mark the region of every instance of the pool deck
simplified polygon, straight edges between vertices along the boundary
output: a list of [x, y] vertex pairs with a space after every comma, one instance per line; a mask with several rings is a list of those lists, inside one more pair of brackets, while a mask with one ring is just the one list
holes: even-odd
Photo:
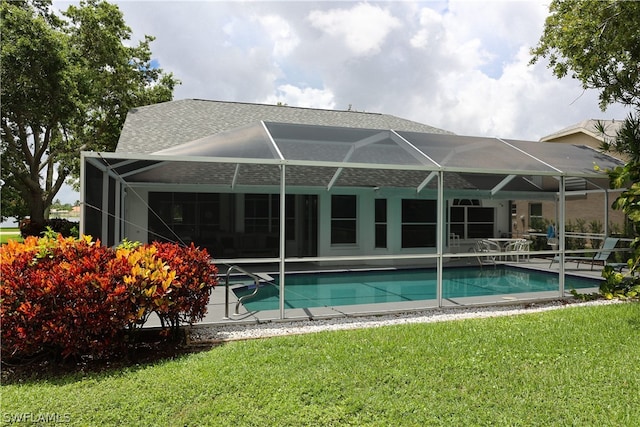
[[[436, 300], [409, 301], [389, 303], [351, 305], [329, 307], [316, 307], [300, 309], [285, 309], [285, 318], [280, 318], [280, 310], [272, 310], [249, 312], [240, 304], [238, 316], [234, 314], [238, 300], [233, 291], [229, 290], [228, 318], [225, 314], [225, 290], [224, 281], [227, 269], [220, 266], [220, 283], [212, 292], [205, 318], [194, 326], [205, 325], [247, 324], [340, 317], [390, 314], [439, 308]], [[525, 293], [449, 299], [443, 299], [442, 307], [461, 307], [531, 303], [571, 297], [570, 289], [566, 289], [563, 296], [558, 291]], [[320, 266], [314, 263], [292, 263], [290, 268], [287, 264], [287, 271], [349, 271], [376, 268], [393, 268], [395, 267], [339, 266]], [[559, 272], [559, 263], [555, 262], [550, 266], [550, 258], [532, 258], [518, 262], [498, 262], [506, 265], [548, 272]], [[592, 271], [590, 265], [582, 263], [579, 265], [574, 262], [566, 262], [565, 267], [565, 274], [594, 279], [601, 279], [602, 265], [594, 266]], [[479, 266], [474, 258], [450, 259], [445, 267], [458, 267]], [[243, 266], [246, 271], [277, 274], [277, 268], [263, 265]], [[151, 317], [145, 327], [155, 327], [160, 325], [157, 319]], [[580, 290], [584, 293], [597, 292], [597, 288]], [[404, 265], [398, 268], [424, 267], [424, 265], [418, 266]], [[490, 264], [482, 268], [493, 268]]]

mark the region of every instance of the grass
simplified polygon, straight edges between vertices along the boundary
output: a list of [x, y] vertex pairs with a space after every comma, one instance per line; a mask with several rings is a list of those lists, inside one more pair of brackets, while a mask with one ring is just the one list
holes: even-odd
[[640, 303], [579, 307], [518, 316], [384, 327], [375, 329], [331, 332], [230, 343], [208, 351], [154, 364], [98, 373], [81, 373], [2, 386], [2, 422], [17, 414], [56, 414], [70, 421], [70, 425], [187, 426], [324, 426], [341, 425], [376, 426], [575, 425], [632, 426], [640, 419]]
[[0, 228], [0, 246], [1, 244], [5, 244], [10, 240], [15, 240], [22, 241], [22, 237], [21, 237], [19, 228], [15, 227], [11, 227], [7, 228]]

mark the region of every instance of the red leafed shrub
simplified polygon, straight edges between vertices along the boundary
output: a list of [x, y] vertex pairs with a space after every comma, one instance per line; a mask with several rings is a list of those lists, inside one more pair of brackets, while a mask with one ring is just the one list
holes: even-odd
[[126, 325], [130, 316], [130, 306], [126, 289], [122, 284], [121, 278], [127, 271], [127, 264], [114, 257], [112, 250], [88, 239], [63, 238], [59, 235], [55, 238], [46, 237], [42, 238], [28, 237], [22, 244], [11, 242], [0, 249], [1, 276], [0, 281], [1, 298], [2, 344], [2, 356], [17, 357], [33, 355], [47, 350], [63, 356], [86, 354], [100, 355], [112, 348], [120, 340], [118, 336]]
[[124, 343], [125, 332], [141, 326], [152, 312], [157, 313], [164, 326], [177, 327], [180, 322], [194, 322], [203, 319], [211, 290], [217, 283], [217, 268], [211, 264], [207, 253], [192, 246], [185, 248], [173, 244], [131, 245], [114, 250], [103, 246], [87, 237], [80, 239], [46, 236], [41, 238], [29, 237], [22, 243], [11, 242], [0, 248], [0, 310], [2, 355], [9, 358], [25, 357], [48, 351], [63, 357], [85, 355], [102, 356], [119, 349]]
[[163, 325], [175, 328], [181, 323], [193, 323], [203, 319], [206, 313], [209, 297], [213, 288], [217, 283], [217, 267], [210, 263], [210, 257], [205, 249], [196, 248], [192, 242], [188, 248], [168, 243], [153, 242], [153, 246], [157, 248], [158, 257], [166, 261], [171, 271], [175, 271], [176, 274], [172, 284], [172, 292], [168, 296], [169, 303], [163, 311], [158, 313]]
[[143, 325], [153, 313], [157, 314], [163, 327], [176, 329], [181, 323], [192, 323], [204, 318], [211, 291], [217, 283], [217, 268], [210, 261], [207, 251], [196, 248], [193, 244], [187, 248], [175, 244], [155, 242], [149, 245], [139, 245], [127, 243], [116, 250], [116, 256], [122, 259], [126, 259], [130, 266], [130, 273], [123, 278], [134, 306], [135, 320], [130, 327], [137, 327]]
[[169, 304], [169, 296], [174, 290], [173, 281], [176, 272], [170, 270], [166, 262], [156, 256], [157, 248], [151, 245], [140, 245], [135, 244], [117, 248], [116, 257], [129, 264], [129, 271], [122, 279], [126, 287], [132, 307], [132, 313], [135, 313], [133, 321], [128, 325], [133, 329], [144, 325], [152, 313], [162, 312]]

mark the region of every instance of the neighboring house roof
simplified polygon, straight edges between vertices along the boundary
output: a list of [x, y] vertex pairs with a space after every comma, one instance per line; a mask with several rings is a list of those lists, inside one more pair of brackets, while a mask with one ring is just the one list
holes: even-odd
[[549, 135], [545, 136], [540, 139], [541, 142], [550, 142], [560, 140], [578, 134], [583, 134], [599, 141], [603, 141], [603, 135], [598, 130], [598, 123], [601, 123], [604, 127], [607, 137], [615, 137], [623, 122], [622, 120], [608, 120], [588, 119], [572, 125]]
[[131, 109], [128, 114], [116, 149], [116, 153], [151, 153], [208, 136], [262, 121], [274, 121], [286, 123], [348, 127], [356, 128], [385, 129], [445, 134], [453, 133], [417, 122], [400, 118], [392, 115], [344, 110], [328, 110], [274, 105], [187, 99], [157, 104]]

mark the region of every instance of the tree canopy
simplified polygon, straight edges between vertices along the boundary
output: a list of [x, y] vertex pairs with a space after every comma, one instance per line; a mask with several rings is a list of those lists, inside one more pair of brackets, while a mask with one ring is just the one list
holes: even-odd
[[0, 20], [2, 27], [1, 54], [0, 60], [2, 109], [1, 113], [2, 191], [2, 218], [30, 216], [33, 222], [43, 221], [51, 204], [64, 182], [79, 175], [79, 154], [81, 150], [114, 151], [128, 110], [134, 107], [172, 100], [174, 86], [180, 82], [154, 65], [150, 48], [153, 37], [147, 36], [136, 44], [130, 43], [131, 31], [118, 7], [105, 1], [87, 0], [60, 13], [54, 13], [50, 0], [34, 0], [23, 2], [0, 0]]
[[629, 272], [626, 276], [617, 272], [610, 266], [605, 267], [603, 274], [605, 281], [601, 287], [601, 293], [608, 297], [637, 298], [640, 294], [640, 214], [640, 26], [640, 2], [627, 1], [571, 0], [553, 0], [549, 8], [550, 14], [545, 23], [544, 31], [537, 46], [532, 51], [532, 64], [544, 57], [549, 60], [549, 66], [556, 77], [563, 78], [569, 74], [580, 81], [585, 89], [596, 89], [600, 91], [600, 107], [603, 111], [610, 104], [619, 103], [633, 108], [614, 137], [608, 137], [601, 126], [601, 132], [604, 138], [603, 149], [622, 154], [629, 160], [625, 165], [608, 171], [611, 188], [625, 189], [614, 202], [612, 207], [623, 211], [632, 223], [635, 237], [631, 245], [633, 252], [628, 262]]
[[561, 78], [569, 74], [580, 81], [585, 89], [600, 89], [600, 107], [604, 110], [606, 106], [616, 102], [627, 105], [640, 106], [640, 30], [638, 26], [640, 19], [640, 2], [631, 1], [593, 0], [553, 0], [549, 7], [550, 14], [546, 20], [543, 33], [538, 44], [532, 51], [533, 64], [541, 58], [547, 58], [554, 75]]

